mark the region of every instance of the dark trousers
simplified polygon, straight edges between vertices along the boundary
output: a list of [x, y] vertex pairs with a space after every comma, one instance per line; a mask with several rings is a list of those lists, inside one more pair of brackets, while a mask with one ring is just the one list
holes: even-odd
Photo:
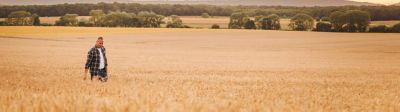
[[108, 72], [104, 69], [98, 69], [98, 73], [97, 71], [98, 74], [91, 74], [91, 79], [92, 81], [94, 76], [98, 76], [98, 79], [101, 81], [106, 82], [108, 78], [107, 73]]

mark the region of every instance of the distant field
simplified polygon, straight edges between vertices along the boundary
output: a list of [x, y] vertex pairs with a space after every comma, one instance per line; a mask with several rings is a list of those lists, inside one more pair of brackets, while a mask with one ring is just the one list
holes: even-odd
[[390, 21], [373, 21], [372, 20], [371, 25], [383, 25], [392, 26], [396, 24], [400, 23], [400, 20], [392, 20]]
[[[108, 111], [171, 112], [204, 112], [231, 111], [256, 112], [281, 111], [285, 112], [296, 111], [313, 112], [318, 111], [325, 112], [336, 111], [355, 112], [365, 111], [382, 112], [400, 111], [400, 35], [393, 33], [341, 33], [247, 30], [232, 30], [147, 28], [111, 28], [89, 27], [6, 27], [2, 26], [0, 32], [0, 112], [31, 111], [77, 111], [104, 112]], [[93, 45], [98, 36], [104, 36], [111, 77], [107, 83], [83, 81], [83, 70], [87, 52]]]
[[[199, 16], [181, 16], [181, 18], [184, 24], [196, 28], [212, 28], [210, 27], [214, 24], [219, 24], [221, 28], [228, 28], [229, 21], [229, 17], [223, 16], [218, 16], [211, 18], [202, 18]], [[400, 23], [400, 20], [394, 20], [390, 21], [372, 21], [371, 25], [373, 26], [376, 25], [386, 25], [391, 26], [395, 24]], [[49, 23], [54, 24], [57, 19], [58, 21], [59, 17], [41, 17], [40, 19], [42, 23]], [[282, 29], [286, 30], [289, 29], [288, 26], [290, 22], [290, 19], [281, 19], [281, 25]], [[81, 16], [77, 18], [80, 20], [87, 20], [91, 17], [87, 16]], [[0, 22], [2, 20], [4, 20], [4, 18], [0, 18]], [[166, 17], [165, 22], [167, 19]], [[165, 26], [165, 23], [164, 25], [161, 26]]]
[[221, 28], [228, 28], [229, 21], [229, 17], [218, 17], [206, 18], [202, 18], [198, 16], [182, 16], [181, 18], [184, 24], [188, 25], [192, 27], [203, 28], [211, 28], [212, 24], [216, 24], [220, 25]]

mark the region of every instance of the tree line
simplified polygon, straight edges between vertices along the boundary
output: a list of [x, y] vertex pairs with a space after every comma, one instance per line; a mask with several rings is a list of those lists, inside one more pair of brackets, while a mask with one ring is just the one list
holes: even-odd
[[[332, 13], [327, 17], [318, 18], [314, 18], [308, 14], [302, 13], [297, 14], [291, 18], [289, 26], [290, 30], [299, 31], [305, 31], [334, 32], [400, 32], [400, 23], [390, 27], [384, 25], [374, 26], [370, 26], [371, 20], [371, 16], [368, 12], [359, 10], [348, 10], [346, 11], [336, 11]], [[169, 16], [167, 22], [164, 21], [164, 16], [153, 12], [143, 11], [137, 14], [124, 12], [112, 12], [106, 13], [101, 10], [91, 10], [89, 20], [77, 20], [78, 14], [66, 14], [58, 19], [55, 24], [57, 26], [76, 26], [99, 27], [149, 27], [156, 28], [161, 27], [161, 24], [167, 23], [166, 28], [190, 28], [190, 26], [184, 25], [179, 16], [175, 15]], [[276, 14], [262, 15], [252, 17], [244, 12], [236, 12], [231, 14], [228, 26], [229, 29], [252, 29], [275, 30], [281, 30], [280, 20], [280, 16]], [[9, 14], [7, 20], [4, 22], [0, 22], [0, 25], [25, 26], [34, 25], [40, 25], [45, 26], [49, 24], [40, 24], [40, 20], [38, 14], [31, 14], [30, 12], [22, 11], [16, 11]], [[213, 29], [220, 29], [219, 25], [215, 24], [210, 27]], [[202, 16], [208, 14], [202, 12]]]
[[76, 18], [80, 15], [76, 14], [66, 14], [56, 21], [55, 25], [58, 26], [84, 26], [93, 27], [91, 26], [100, 27], [151, 27], [155, 28], [160, 27], [162, 23], [164, 23], [163, 19], [165, 18], [164, 16], [156, 14], [157, 13], [144, 11], [137, 14], [133, 13], [121, 12], [113, 12], [105, 13], [101, 10], [93, 10], [91, 11], [90, 12], [90, 16], [89, 20], [79, 20]]
[[[167, 23], [166, 28], [190, 28], [190, 26], [184, 25], [180, 17], [175, 15], [169, 16], [167, 22], [164, 21], [165, 16], [157, 14], [153, 12], [143, 11], [137, 14], [133, 13], [121, 12], [112, 12], [106, 13], [101, 10], [91, 10], [89, 15], [91, 16], [88, 20], [84, 19], [78, 20], [79, 14], [70, 14], [68, 13], [62, 16], [55, 22], [54, 26], [74, 26], [97, 27], [135, 27], [156, 28], [161, 27], [161, 24]], [[24, 11], [17, 11], [10, 13], [5, 21], [0, 22], [0, 26], [6, 26], [4, 25], [13, 26], [53, 26], [53, 24], [41, 23], [38, 15], [33, 13], [33, 16], [30, 12]]]
[[15, 26], [25, 26], [40, 25], [40, 20], [38, 15], [36, 14], [31, 14], [30, 12], [22, 11], [15, 11], [11, 13], [8, 16], [6, 21], [0, 21], [0, 26], [8, 25]]
[[358, 10], [364, 11], [368, 12], [371, 16], [371, 20], [396, 20], [400, 19], [400, 7], [396, 6], [341, 6], [319, 7], [303, 7], [281, 6], [227, 6], [205, 5], [192, 5], [170, 4], [149, 4], [127, 3], [119, 3], [116, 2], [112, 3], [108, 3], [86, 4], [81, 3], [73, 4], [41, 5], [34, 5], [12, 6], [0, 6], [0, 18], [6, 18], [11, 13], [15, 11], [25, 11], [45, 17], [50, 16], [62, 16], [66, 14], [77, 14], [81, 16], [89, 16], [91, 10], [101, 10], [106, 13], [113, 12], [122, 12], [133, 13], [137, 14], [144, 11], [153, 12], [165, 16], [175, 15], [184, 16], [195, 16], [200, 15], [203, 13], [207, 13], [213, 16], [229, 16], [233, 13], [238, 12], [243, 12], [250, 16], [255, 16], [264, 15], [275, 14], [283, 18], [289, 18], [294, 16], [300, 13], [308, 14], [314, 18], [318, 18], [327, 17], [332, 13], [337, 11]]
[[[400, 23], [396, 24], [391, 27], [384, 25], [374, 26], [370, 26], [371, 20], [371, 15], [367, 11], [355, 10], [348, 10], [346, 11], [336, 11], [330, 14], [329, 16], [321, 18], [315, 18], [305, 13], [301, 13], [294, 15], [296, 16], [291, 17], [289, 25], [290, 30], [299, 31], [307, 31], [330, 32], [400, 32]], [[252, 18], [247, 14], [243, 12], [236, 12], [231, 15], [229, 24], [228, 28], [233, 29], [252, 29], [275, 30], [280, 30], [281, 26], [280, 25], [280, 18], [277, 14], [273, 14], [256, 16]], [[315, 21], [317, 23], [315, 26]]]

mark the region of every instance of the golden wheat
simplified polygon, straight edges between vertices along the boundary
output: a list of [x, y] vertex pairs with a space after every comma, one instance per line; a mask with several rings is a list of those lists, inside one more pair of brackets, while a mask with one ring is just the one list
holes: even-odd
[[[214, 111], [379, 111], [400, 111], [400, 49], [400, 34], [358, 33], [331, 33], [247, 30], [167, 29], [106, 28], [49, 27], [0, 27], [0, 112], [17, 111], [161, 111], [201, 111], [205, 112]], [[83, 70], [87, 51], [94, 43], [97, 36], [104, 36], [111, 76], [108, 83], [82, 80]]]

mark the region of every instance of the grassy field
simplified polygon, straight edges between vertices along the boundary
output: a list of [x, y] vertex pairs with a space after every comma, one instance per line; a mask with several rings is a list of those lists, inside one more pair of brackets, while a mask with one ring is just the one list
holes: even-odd
[[[389, 33], [330, 33], [279, 31], [241, 30], [179, 29], [95, 28], [70, 27], [0, 27], [0, 112], [15, 111], [145, 111], [248, 111], [376, 111], [382, 112], [400, 111], [400, 73], [399, 69], [400, 57], [400, 35]], [[109, 63], [110, 75], [109, 83], [102, 83], [82, 80], [83, 70], [87, 52], [94, 44], [97, 36], [104, 36]]]
[[[228, 28], [229, 21], [229, 17], [222, 16], [218, 16], [210, 18], [202, 18], [198, 16], [181, 16], [181, 18], [184, 24], [196, 28], [212, 28], [210, 27], [214, 24], [216, 24], [220, 25], [220, 27], [225, 29]], [[391, 21], [372, 21], [371, 24], [372, 26], [379, 25], [384, 25], [391, 26], [400, 22], [399, 20], [393, 20]], [[59, 17], [41, 17], [40, 19], [42, 23], [47, 23], [54, 24], [57, 19], [58, 21]], [[290, 19], [281, 19], [281, 26], [283, 30], [288, 30], [289, 28], [288, 26], [290, 22]], [[79, 15], [78, 20], [89, 20], [90, 17], [88, 16], [80, 16]], [[0, 21], [3, 20], [5, 19], [3, 18], [2, 20], [0, 17]], [[161, 26], [165, 27], [165, 24]], [[164, 20], [167, 21], [167, 18]]]
[[391, 27], [392, 26], [396, 24], [400, 23], [400, 20], [393, 20], [389, 21], [373, 21], [372, 20], [371, 25], [386, 25]]

